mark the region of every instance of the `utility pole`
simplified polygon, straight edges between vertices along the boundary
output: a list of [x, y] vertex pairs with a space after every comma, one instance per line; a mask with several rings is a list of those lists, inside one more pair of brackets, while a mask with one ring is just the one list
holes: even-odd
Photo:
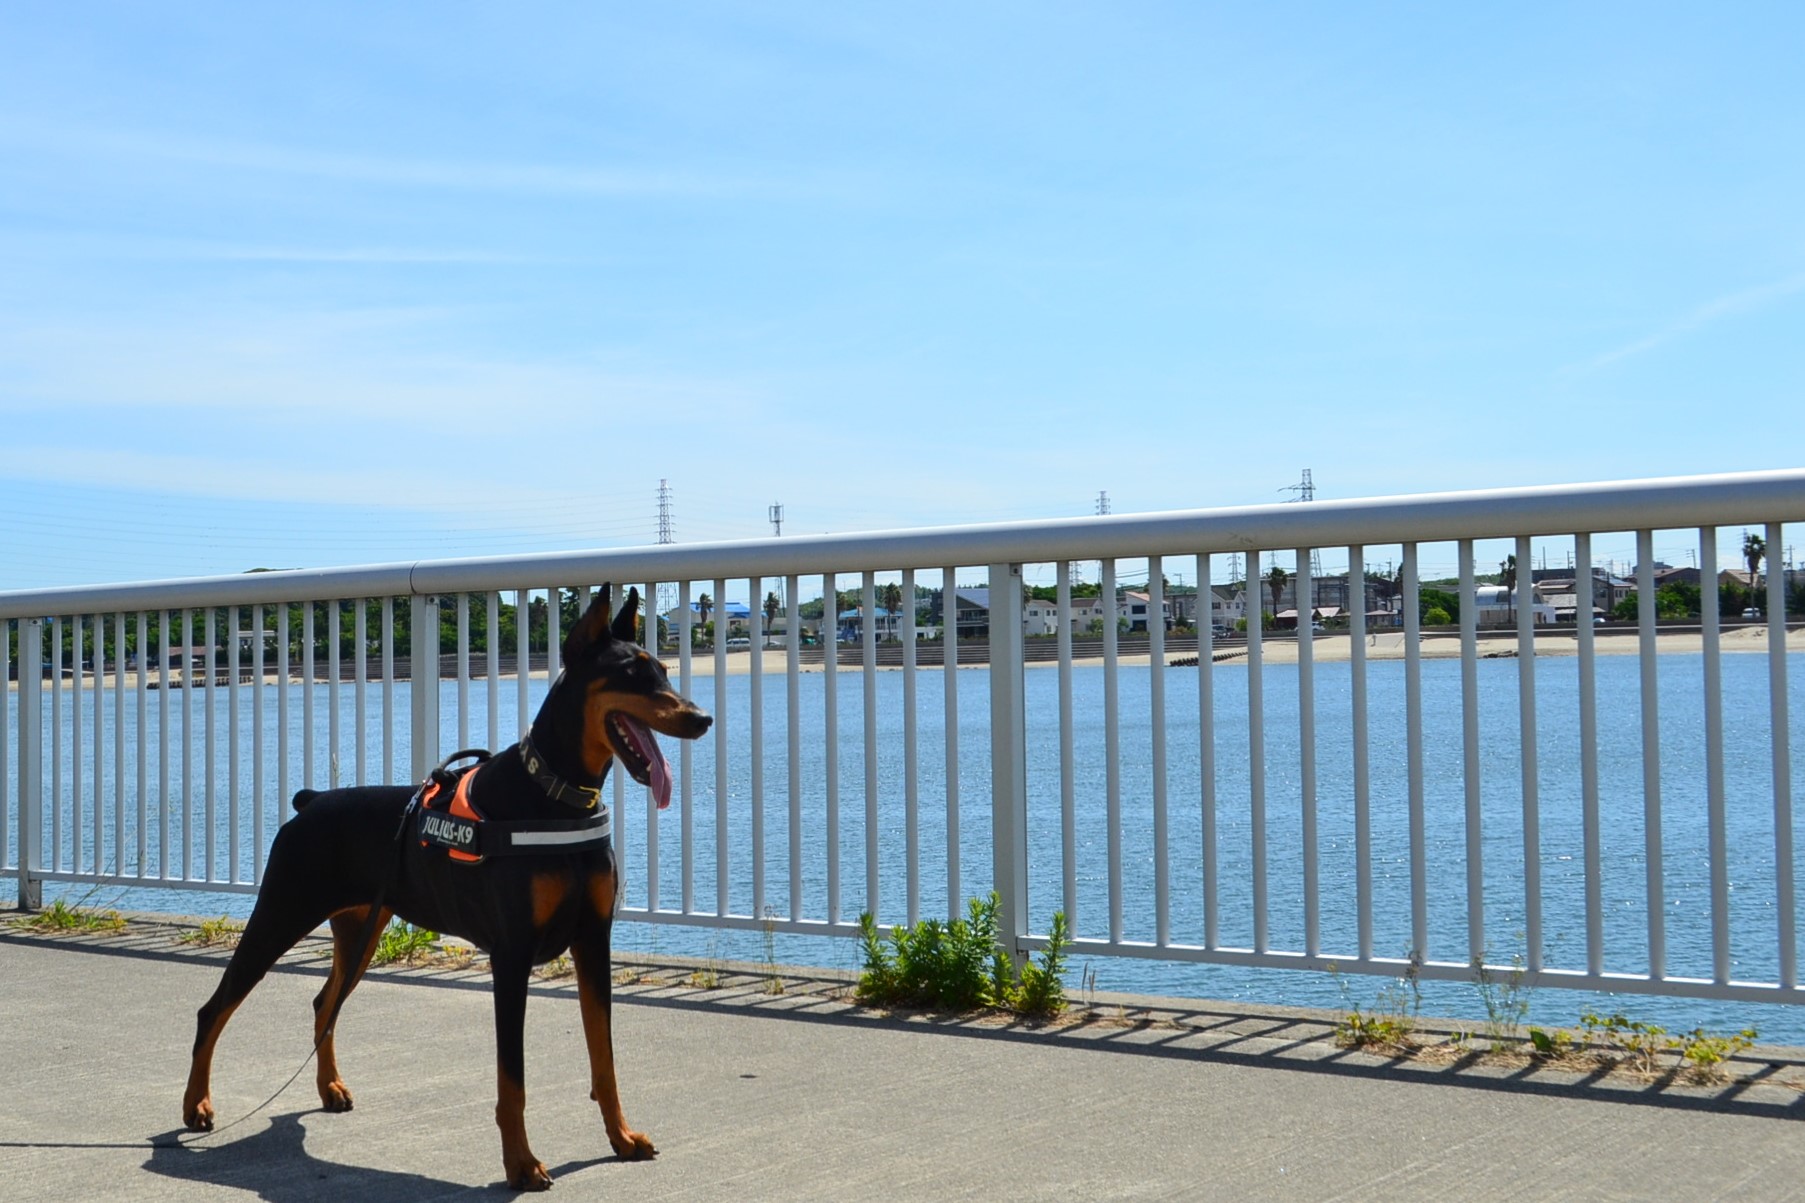
[[780, 503], [774, 503], [768, 507], [768, 519], [772, 525], [774, 537], [781, 537], [784, 518], [784, 506]]
[[1108, 516], [1111, 512], [1110, 501], [1107, 491], [1100, 491], [1096, 503], [1095, 514], [1098, 516]]

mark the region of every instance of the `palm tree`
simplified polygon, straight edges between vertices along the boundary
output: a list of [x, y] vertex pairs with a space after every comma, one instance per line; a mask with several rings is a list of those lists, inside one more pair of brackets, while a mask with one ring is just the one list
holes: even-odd
[[1757, 599], [1757, 576], [1760, 564], [1765, 556], [1765, 541], [1762, 535], [1745, 531], [1742, 553], [1749, 570], [1749, 608], [1760, 609]]
[[1517, 557], [1511, 553], [1500, 565], [1500, 580], [1507, 591], [1508, 618], [1511, 624], [1515, 624], [1515, 588], [1517, 580]]
[[1273, 616], [1276, 624], [1277, 614], [1283, 592], [1289, 581], [1289, 576], [1282, 567], [1275, 563], [1265, 577], [1266, 583], [1272, 594], [1273, 600]]
[[699, 616], [698, 629], [704, 637], [707, 630], [708, 616], [712, 608], [713, 603], [710, 595], [704, 591], [697, 600], [696, 606]]
[[774, 591], [768, 593], [762, 607], [765, 617], [765, 636], [768, 644], [770, 632], [776, 616], [781, 609], [781, 604]]
[[898, 621], [903, 603], [901, 585], [892, 581], [880, 587], [878, 593], [880, 606], [892, 615], [892, 637], [896, 635]]

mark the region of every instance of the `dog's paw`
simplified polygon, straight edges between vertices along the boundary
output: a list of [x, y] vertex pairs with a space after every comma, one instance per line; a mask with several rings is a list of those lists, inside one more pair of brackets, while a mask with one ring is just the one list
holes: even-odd
[[617, 1137], [610, 1136], [610, 1142], [617, 1156], [628, 1161], [648, 1160], [656, 1157], [657, 1151], [651, 1139], [645, 1134], [624, 1129]]
[[341, 1078], [318, 1086], [323, 1109], [330, 1113], [339, 1113], [351, 1111], [354, 1106], [353, 1096]]
[[195, 1101], [184, 1104], [184, 1123], [190, 1131], [212, 1131], [215, 1123], [215, 1113], [209, 1097], [203, 1097]]
[[553, 1180], [543, 1163], [533, 1160], [507, 1168], [507, 1178], [509, 1187], [516, 1190], [529, 1191], [545, 1191], [553, 1185]]

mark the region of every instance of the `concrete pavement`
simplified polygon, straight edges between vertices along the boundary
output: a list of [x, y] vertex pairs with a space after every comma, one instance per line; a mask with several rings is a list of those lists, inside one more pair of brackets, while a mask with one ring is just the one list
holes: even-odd
[[[1402, 1064], [1335, 1048], [1322, 1013], [1108, 997], [1074, 1023], [1046, 1030], [1001, 1022], [889, 1017], [849, 1006], [843, 979], [808, 971], [772, 995], [760, 967], [734, 967], [713, 990], [690, 985], [691, 963], [662, 962], [616, 990], [616, 1043], [627, 1117], [660, 1145], [656, 1162], [613, 1161], [591, 1101], [573, 984], [566, 979], [536, 985], [528, 1016], [528, 1130], [561, 1199], [808, 1200], [1222, 1199], [1257, 1200], [1805, 1199], [1805, 1052], [1762, 1048], [1737, 1066], [1754, 1079], [1726, 1089], [1647, 1084], [1630, 1077], [1464, 1062]], [[43, 937], [0, 926], [0, 1181], [8, 1198], [104, 1200], [425, 1200], [504, 1196], [493, 1108], [495, 1078], [487, 977], [474, 968], [375, 972], [352, 998], [340, 1023], [340, 1063], [358, 1101], [347, 1116], [319, 1112], [310, 1069], [264, 1112], [205, 1139], [181, 1143], [179, 1106], [196, 1008], [214, 986], [226, 952], [178, 943], [184, 927], [138, 922], [121, 937]], [[307, 941], [257, 989], [228, 1028], [215, 1063], [214, 1099], [224, 1125], [258, 1106], [310, 1052], [310, 1001], [324, 975], [324, 941]]]

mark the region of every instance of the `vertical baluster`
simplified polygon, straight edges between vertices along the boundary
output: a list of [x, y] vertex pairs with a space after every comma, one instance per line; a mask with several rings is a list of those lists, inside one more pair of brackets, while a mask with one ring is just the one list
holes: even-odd
[[252, 881], [262, 882], [265, 843], [263, 834], [265, 818], [263, 780], [264, 749], [263, 736], [265, 705], [265, 627], [267, 612], [263, 603], [251, 606], [252, 624], [252, 748], [251, 771], [252, 826], [250, 843], [253, 861]]
[[1699, 530], [1704, 686], [1705, 747], [1712, 928], [1713, 981], [1727, 984], [1731, 966], [1729, 892], [1722, 700], [1720, 625], [1718, 601], [1717, 527], [1708, 525]]
[[[137, 877], [149, 877], [148, 821], [149, 747], [148, 733], [149, 687], [148, 681], [149, 627], [147, 612], [138, 610], [135, 617], [137, 655], [136, 672], [136, 785]], [[4, 760], [0, 757], [0, 782], [4, 782], [5, 770]]]
[[[343, 625], [342, 601], [334, 599], [327, 606], [328, 629], [327, 633], [329, 685], [328, 694], [328, 732], [329, 754], [328, 771], [330, 788], [337, 788], [340, 784], [341, 755], [340, 722], [342, 691], [341, 648]], [[420, 666], [415, 664], [414, 669], [417, 674], [420, 670]], [[419, 643], [416, 631], [416, 648]]]
[[713, 732], [715, 771], [715, 839], [716, 915], [729, 914], [729, 888], [731, 876], [728, 801], [729, 791], [729, 726], [727, 682], [727, 643], [732, 629], [728, 615], [726, 581], [716, 577], [714, 588], [716, 616], [713, 643], [713, 659], [715, 710]]
[[955, 567], [949, 566], [942, 569], [943, 585], [942, 609], [943, 633], [944, 733], [946, 766], [947, 848], [947, 911], [949, 920], [961, 917], [959, 776], [958, 715], [958, 604]]
[[[689, 914], [694, 911], [692, 769], [692, 741], [683, 741], [679, 747], [681, 786], [680, 845], [682, 913]], [[685, 698], [692, 696], [692, 645], [694, 626], [691, 598], [691, 581], [679, 581], [678, 599], [681, 618], [679, 645], [679, 690]]]
[[919, 795], [917, 691], [917, 634], [914, 569], [904, 569], [901, 580], [902, 610], [903, 725], [904, 743], [906, 898], [906, 921], [911, 927], [919, 920]]
[[800, 655], [801, 622], [799, 597], [800, 577], [792, 573], [785, 578], [786, 703], [787, 707], [788, 860], [789, 916], [792, 922], [801, 921], [803, 906], [802, 791], [801, 758]]
[[314, 752], [316, 728], [314, 724], [316, 673], [315, 655], [316, 649], [315, 604], [307, 601], [302, 608], [302, 726], [304, 733], [302, 744], [302, 766], [303, 786], [313, 788], [317, 780], [314, 774]]
[[236, 883], [240, 878], [241, 809], [240, 748], [241, 736], [238, 698], [242, 643], [241, 610], [238, 605], [224, 607], [227, 672], [227, 767], [227, 880]]
[[[368, 783], [367, 766], [367, 694], [368, 672], [367, 656], [368, 646], [368, 599], [359, 597], [352, 602], [355, 608], [353, 624], [354, 651], [353, 655], [354, 693], [354, 748], [355, 782], [360, 786]], [[436, 640], [429, 640], [428, 646], [436, 652]]]
[[1578, 651], [1579, 726], [1588, 972], [1596, 976], [1604, 973], [1604, 933], [1596, 701], [1596, 654], [1593, 624], [1594, 594], [1590, 534], [1582, 532], [1575, 535], [1576, 591], [1576, 624]]
[[[1539, 827], [1539, 783], [1535, 677], [1534, 595], [1532, 579], [1532, 551], [1529, 536], [1520, 536], [1516, 541], [1517, 652], [1519, 689], [1520, 731], [1519, 739], [1524, 833], [1526, 964], [1530, 972], [1539, 972], [1543, 960], [1541, 866]], [[1528, 604], [1522, 604], [1526, 581], [1531, 582], [1527, 590]]]
[[750, 641], [748, 683], [749, 763], [751, 804], [752, 916], [762, 922], [766, 917], [765, 883], [766, 869], [765, 859], [764, 776], [763, 652], [768, 633], [762, 620], [762, 604], [763, 578], [754, 575], [748, 582], [749, 615], [754, 636]]
[[1315, 749], [1315, 708], [1313, 658], [1314, 642], [1314, 586], [1309, 549], [1300, 547], [1295, 553], [1295, 607], [1297, 618], [1301, 828], [1303, 867], [1305, 946], [1307, 954], [1314, 957], [1320, 953], [1320, 911]]
[[1071, 566], [1068, 560], [1057, 564], [1056, 613], [1058, 660], [1059, 750], [1062, 863], [1062, 902], [1069, 929], [1076, 934], [1079, 922], [1077, 879], [1076, 788], [1074, 761], [1074, 720], [1071, 585]]
[[1652, 530], [1637, 531], [1637, 558], [1638, 613], [1641, 699], [1641, 729], [1645, 833], [1646, 913], [1648, 932], [1649, 975], [1656, 980], [1666, 977], [1664, 912], [1666, 904], [1664, 885], [1659, 713], [1657, 619]]
[[1461, 685], [1463, 736], [1463, 773], [1467, 872], [1468, 960], [1477, 964], [1486, 958], [1483, 851], [1483, 809], [1477, 652], [1477, 607], [1473, 540], [1459, 542], [1459, 608], [1461, 651]]
[[[114, 614], [113, 633], [113, 659], [114, 683], [113, 688], [114, 780], [114, 857], [115, 873], [126, 876], [126, 796], [127, 790], [126, 733], [126, 614], [122, 611]], [[141, 854], [135, 861], [137, 867], [134, 875], [141, 876], [143, 863]], [[136, 828], [142, 839], [142, 824]], [[142, 740], [138, 745], [141, 760]]]
[[1168, 813], [1165, 681], [1165, 640], [1163, 560], [1155, 555], [1148, 560], [1149, 577], [1147, 615], [1150, 659], [1151, 761], [1155, 870], [1155, 920], [1156, 942], [1162, 946], [1170, 944], [1170, 847]]
[[1403, 546], [1405, 639], [1406, 645], [1406, 704], [1408, 801], [1412, 924], [1412, 957], [1427, 960], [1429, 956], [1425, 813], [1425, 784], [1423, 755], [1420, 616], [1421, 610], [1417, 544], [1408, 543]]
[[[500, 595], [498, 590], [489, 590], [485, 595], [485, 655], [487, 735], [485, 747], [500, 751], [500, 660], [501, 654], [500, 631]], [[652, 631], [656, 632], [656, 615], [651, 615]]]
[[84, 623], [82, 614], [75, 614], [71, 621], [71, 660], [72, 664], [70, 766], [71, 793], [70, 798], [70, 870], [79, 874], [82, 868], [84, 847], [83, 801], [84, 769], [83, 757], [85, 746], [83, 646], [84, 642]]
[[1258, 552], [1249, 553], [1247, 572], [1248, 722], [1252, 893], [1254, 951], [1264, 953], [1268, 946], [1267, 854], [1265, 806], [1265, 768], [1263, 718], [1263, 620]]
[[864, 830], [865, 834], [866, 910], [875, 917], [882, 917], [879, 896], [877, 706], [877, 679], [876, 656], [878, 619], [876, 601], [875, 574], [867, 569], [862, 575], [861, 590], [862, 619], [861, 624], [864, 792], [865, 796]]
[[290, 798], [291, 766], [289, 733], [292, 668], [290, 648], [291, 630], [290, 603], [284, 602], [276, 606], [276, 660], [277, 760], [275, 798], [278, 818]]
[[1775, 820], [1776, 906], [1780, 985], [1790, 990], [1798, 985], [1795, 881], [1790, 745], [1786, 611], [1787, 570], [1774, 571], [1775, 555], [1784, 555], [1784, 528], [1780, 522], [1766, 524], [1765, 545], [1768, 550], [1767, 604], [1771, 766]]
[[1211, 556], [1207, 552], [1196, 555], [1198, 590], [1198, 611], [1196, 618], [1198, 637], [1198, 666], [1201, 850], [1204, 946], [1212, 951], [1219, 946], [1219, 913], [1217, 879], [1218, 850], [1217, 845], [1214, 710], [1214, 600]]
[[1108, 868], [1109, 938], [1111, 943], [1121, 943], [1124, 935], [1124, 900], [1119, 727], [1119, 603], [1115, 560], [1107, 559], [1101, 562], [1101, 581], [1100, 600], [1103, 612], [1106, 823]]
[[203, 636], [205, 642], [203, 710], [204, 747], [203, 782], [204, 786], [202, 839], [204, 849], [203, 866], [206, 881], [215, 882], [219, 880], [216, 870], [217, 828], [216, 754], [218, 647], [217, 608], [209, 606], [204, 611]]
[[1348, 550], [1350, 578], [1358, 570], [1359, 585], [1350, 616], [1351, 741], [1352, 745], [1357, 927], [1358, 956], [1363, 962], [1373, 957], [1369, 744], [1366, 646], [1367, 642], [1367, 593], [1363, 545], [1354, 544]]
[[837, 578], [832, 572], [823, 575], [823, 596], [824, 602], [822, 626], [825, 720], [826, 869], [829, 925], [840, 923], [840, 802], [838, 777], [839, 761], [837, 684], [838, 602]]
[[470, 748], [469, 724], [470, 662], [470, 616], [469, 593], [459, 591], [456, 602], [456, 666], [457, 680], [456, 691], [458, 715], [458, 750]]
[[394, 596], [382, 598], [380, 617], [382, 729], [382, 784], [397, 784], [394, 755], [394, 737], [397, 720], [394, 697], [395, 693], [395, 641]]
[[159, 877], [170, 878], [173, 872], [172, 858], [170, 850], [170, 810], [172, 799], [170, 784], [170, 689], [169, 664], [174, 613], [165, 609], [159, 613], [158, 632], [159, 661], [158, 666], [158, 859]]
[[181, 751], [182, 803], [181, 816], [182, 838], [182, 879], [193, 880], [193, 863], [197, 837], [194, 820], [192, 753], [194, 741], [193, 710], [194, 692], [196, 688], [193, 641], [193, 611], [185, 608], [181, 611], [182, 699], [182, 738]]

